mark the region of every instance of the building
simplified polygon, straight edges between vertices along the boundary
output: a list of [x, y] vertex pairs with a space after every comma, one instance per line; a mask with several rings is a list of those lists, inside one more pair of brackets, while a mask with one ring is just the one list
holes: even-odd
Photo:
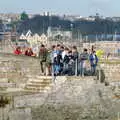
[[33, 34], [32, 33], [29, 29], [28, 32], [27, 31], [26, 35], [23, 34], [23, 32], [19, 38], [21, 40], [27, 40], [27, 41], [30, 45], [31, 47], [35, 45], [41, 45], [42, 44], [47, 45], [48, 43], [48, 39], [46, 35], [45, 34], [39, 35], [37, 33]]
[[[48, 27], [47, 34], [48, 38], [55, 39], [60, 39], [58, 38], [62, 39], [71, 39], [72, 37], [72, 32], [70, 31], [61, 30], [60, 28], [56, 28]], [[58, 36], [59, 36], [60, 37], [58, 37]]]
[[3, 24], [0, 24], [0, 40], [3, 40], [4, 38], [4, 29], [5, 29]]

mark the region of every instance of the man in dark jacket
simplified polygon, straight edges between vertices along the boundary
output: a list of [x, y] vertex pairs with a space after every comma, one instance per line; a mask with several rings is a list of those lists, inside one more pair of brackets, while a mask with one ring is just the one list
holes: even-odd
[[73, 66], [73, 70], [72, 70], [74, 75], [78, 75], [78, 53], [77, 48], [78, 47], [74, 46], [72, 48], [72, 54], [74, 62]]

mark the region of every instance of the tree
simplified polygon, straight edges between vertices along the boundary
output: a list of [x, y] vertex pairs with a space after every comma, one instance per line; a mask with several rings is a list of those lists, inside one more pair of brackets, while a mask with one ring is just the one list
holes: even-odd
[[22, 14], [21, 12], [21, 20], [23, 20], [23, 21], [28, 19], [29, 18], [27, 13], [26, 15], [26, 12], [23, 12]]

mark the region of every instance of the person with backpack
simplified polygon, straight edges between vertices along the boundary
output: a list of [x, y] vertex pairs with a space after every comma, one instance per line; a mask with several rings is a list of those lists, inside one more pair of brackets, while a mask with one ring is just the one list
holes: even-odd
[[47, 50], [44, 45], [41, 45], [41, 49], [40, 47], [39, 54], [40, 64], [42, 75], [46, 75], [46, 66], [47, 54]]

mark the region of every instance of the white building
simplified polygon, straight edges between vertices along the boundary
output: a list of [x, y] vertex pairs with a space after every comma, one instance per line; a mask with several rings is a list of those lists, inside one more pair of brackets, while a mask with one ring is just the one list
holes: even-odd
[[26, 39], [26, 36], [22, 33], [20, 37], [20, 39]]
[[28, 43], [29, 43], [31, 47], [35, 45], [41, 45], [42, 44], [47, 45], [48, 43], [48, 39], [46, 35], [44, 34], [41, 35], [41, 36], [36, 33], [35, 32], [34, 36], [30, 30], [25, 34], [27, 35], [25, 35], [22, 33], [20, 37], [21, 41], [23, 38], [25, 40], [26, 39]]

